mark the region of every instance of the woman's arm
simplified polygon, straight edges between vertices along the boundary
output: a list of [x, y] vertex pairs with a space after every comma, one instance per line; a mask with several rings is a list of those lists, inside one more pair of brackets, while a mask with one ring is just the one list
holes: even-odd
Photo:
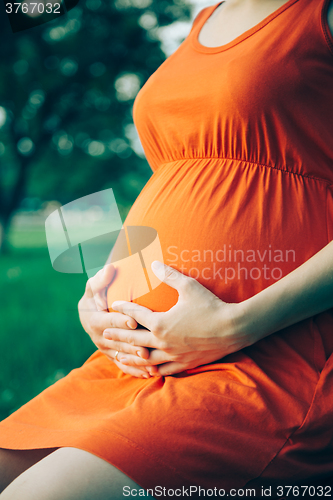
[[242, 303], [243, 310], [242, 315], [242, 325], [250, 337], [255, 334], [262, 338], [288, 326], [333, 307], [333, 241], [332, 241], [299, 267], [278, 281]]
[[158, 277], [179, 292], [179, 298], [177, 304], [165, 313], [153, 312], [146, 308], [129, 302], [119, 301], [113, 303], [112, 308], [134, 318], [137, 322], [146, 327], [148, 331], [125, 331], [121, 329], [107, 329], [104, 333], [105, 338], [153, 348], [148, 360], [141, 360], [135, 356], [127, 355], [119, 358], [123, 364], [133, 365], [148, 364], [161, 366], [152, 366], [151, 374], [168, 375], [212, 362], [252, 344], [265, 337], [286, 327], [333, 307], [333, 240], [299, 267], [275, 283], [249, 299], [242, 302], [229, 304], [222, 301], [195, 280], [180, 273], [176, 270], [162, 264], [157, 268], [152, 267]]

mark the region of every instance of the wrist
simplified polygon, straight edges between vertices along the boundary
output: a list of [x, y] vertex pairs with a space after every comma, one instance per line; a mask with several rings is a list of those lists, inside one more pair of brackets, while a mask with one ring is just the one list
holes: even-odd
[[247, 347], [255, 343], [263, 338], [267, 335], [260, 323], [260, 318], [256, 312], [253, 302], [251, 298], [239, 303], [228, 304], [233, 307], [232, 309], [233, 327], [234, 335], [239, 338], [245, 347]]
[[288, 314], [292, 300], [287, 298], [286, 290], [282, 283], [279, 283], [280, 286], [278, 290], [276, 284], [269, 287], [240, 303], [242, 312], [242, 316], [240, 320], [240, 326], [251, 339], [253, 339], [252, 344], [270, 335], [291, 324], [296, 321], [288, 321], [289, 317]]

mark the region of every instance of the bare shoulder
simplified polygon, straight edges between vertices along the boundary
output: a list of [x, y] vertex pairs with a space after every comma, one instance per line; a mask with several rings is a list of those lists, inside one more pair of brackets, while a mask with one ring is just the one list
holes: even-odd
[[333, 0], [331, 0], [330, 4], [328, 8], [328, 23], [332, 34], [333, 36]]

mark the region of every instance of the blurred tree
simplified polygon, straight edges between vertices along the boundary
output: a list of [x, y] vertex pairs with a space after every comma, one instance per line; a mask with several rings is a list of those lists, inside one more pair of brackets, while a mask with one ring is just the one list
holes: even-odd
[[176, 21], [188, 21], [191, 14], [191, 7], [182, 0], [80, 0], [78, 6], [58, 19], [28, 30], [12, 33], [8, 19], [4, 13], [0, 17], [1, 76], [0, 85], [0, 250], [5, 251], [11, 217], [27, 195], [45, 199], [56, 199], [63, 203], [107, 187], [115, 187], [118, 204], [132, 203], [149, 176], [150, 171], [139, 144], [132, 120], [132, 105], [138, 90], [165, 59], [157, 34], [158, 28]]

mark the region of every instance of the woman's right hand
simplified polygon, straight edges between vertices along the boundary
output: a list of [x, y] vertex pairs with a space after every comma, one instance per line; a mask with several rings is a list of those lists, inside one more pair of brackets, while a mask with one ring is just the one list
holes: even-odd
[[[117, 345], [113, 342], [103, 337], [103, 331], [107, 328], [118, 328], [131, 330], [137, 328], [137, 322], [130, 316], [117, 312], [108, 312], [107, 299], [107, 290], [115, 274], [115, 267], [111, 264], [106, 264], [103, 269], [87, 281], [85, 292], [78, 305], [79, 315], [82, 326], [98, 349], [110, 359], [125, 373], [137, 377], [149, 378], [150, 375], [145, 366], [127, 366], [115, 359], [116, 352], [115, 348], [118, 349], [120, 354], [124, 353], [137, 355], [138, 351], [141, 358], [148, 359], [149, 355], [149, 351], [146, 347], [136, 346], [122, 342]], [[112, 349], [109, 345], [112, 344]]]

